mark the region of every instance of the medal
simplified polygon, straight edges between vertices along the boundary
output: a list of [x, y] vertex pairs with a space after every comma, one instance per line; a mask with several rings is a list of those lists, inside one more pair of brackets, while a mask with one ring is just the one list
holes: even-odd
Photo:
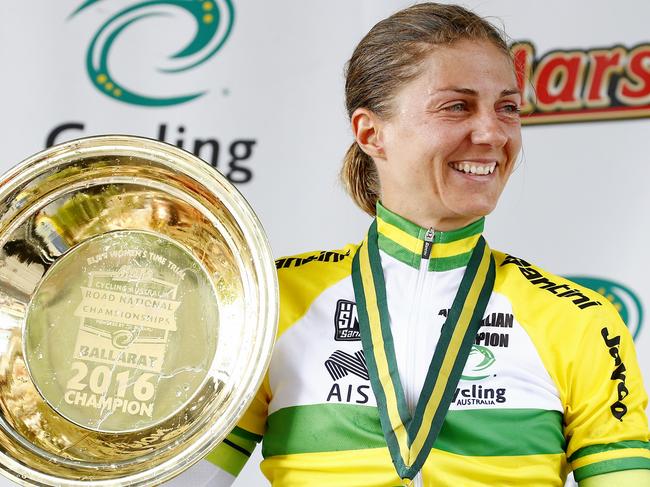
[[395, 467], [400, 478], [406, 481], [414, 478], [422, 467], [439, 433], [492, 292], [495, 276], [495, 263], [485, 239], [481, 235], [473, 251], [444, 326], [425, 379], [421, 394], [412, 417], [409, 413], [399, 376], [389, 318], [384, 277], [379, 254], [377, 224], [376, 219], [371, 226], [367, 236], [355, 255], [352, 266], [352, 275], [363, 347], [368, 366], [372, 389], [376, 397], [382, 429]]

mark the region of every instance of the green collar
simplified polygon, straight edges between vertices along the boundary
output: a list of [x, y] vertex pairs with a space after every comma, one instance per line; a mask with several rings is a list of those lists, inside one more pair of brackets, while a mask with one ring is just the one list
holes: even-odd
[[[377, 219], [378, 241], [379, 248], [393, 257], [406, 264], [417, 269], [420, 265], [425, 236], [428, 230], [417, 225], [390, 211], [377, 202]], [[463, 228], [447, 232], [435, 231], [434, 240], [429, 262], [429, 271], [444, 271], [466, 266], [483, 230], [485, 219], [481, 218]]]

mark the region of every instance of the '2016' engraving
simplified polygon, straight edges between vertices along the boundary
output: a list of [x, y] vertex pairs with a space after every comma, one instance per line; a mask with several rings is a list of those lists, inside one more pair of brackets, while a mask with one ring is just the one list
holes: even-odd
[[[91, 369], [89, 375], [89, 369], [85, 362], [75, 361], [71, 367], [74, 374], [72, 378], [68, 380], [64, 399], [68, 404], [94, 408], [111, 413], [117, 411], [133, 415], [152, 417], [154, 402], [149, 402], [153, 399], [155, 392], [155, 386], [150, 380], [155, 377], [155, 374], [145, 372], [137, 375], [134, 381], [131, 371], [127, 370], [115, 374], [116, 390], [114, 396], [106, 397], [107, 393], [113, 388], [113, 370], [107, 365], [98, 365]], [[125, 397], [129, 388], [135, 400], [130, 400]], [[84, 382], [87, 376], [89, 381]]]

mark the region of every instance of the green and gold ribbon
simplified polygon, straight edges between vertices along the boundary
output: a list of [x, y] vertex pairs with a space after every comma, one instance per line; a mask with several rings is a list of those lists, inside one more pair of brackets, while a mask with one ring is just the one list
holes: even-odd
[[435, 350], [413, 417], [409, 413], [399, 375], [388, 313], [385, 284], [378, 246], [377, 223], [376, 219], [370, 228], [366, 239], [356, 253], [353, 262], [352, 274], [363, 348], [368, 366], [372, 388], [376, 398], [382, 427], [393, 462], [400, 478], [404, 480], [413, 479], [421, 469], [439, 433], [482, 319], [493, 288], [495, 276], [495, 263], [485, 239], [480, 237], [473, 251]]

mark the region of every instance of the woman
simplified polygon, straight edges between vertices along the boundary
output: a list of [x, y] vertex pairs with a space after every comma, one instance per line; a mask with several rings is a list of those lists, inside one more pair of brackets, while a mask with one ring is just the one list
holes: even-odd
[[540, 269], [519, 258], [490, 250], [481, 236], [484, 217], [494, 209], [522, 148], [518, 107], [522, 100], [506, 42], [490, 24], [460, 7], [427, 3], [408, 8], [377, 24], [358, 45], [347, 67], [346, 99], [355, 141], [345, 158], [342, 176], [357, 205], [376, 218], [363, 243], [336, 251], [309, 253], [277, 260], [281, 292], [280, 328], [269, 373], [251, 408], [229, 438], [212, 455], [213, 461], [235, 476], [255, 442], [264, 437], [262, 470], [274, 485], [285, 486], [504, 485], [562, 485], [570, 469], [581, 485], [650, 485], [647, 422], [644, 411], [647, 402], [630, 335], [614, 309], [597, 294]]

